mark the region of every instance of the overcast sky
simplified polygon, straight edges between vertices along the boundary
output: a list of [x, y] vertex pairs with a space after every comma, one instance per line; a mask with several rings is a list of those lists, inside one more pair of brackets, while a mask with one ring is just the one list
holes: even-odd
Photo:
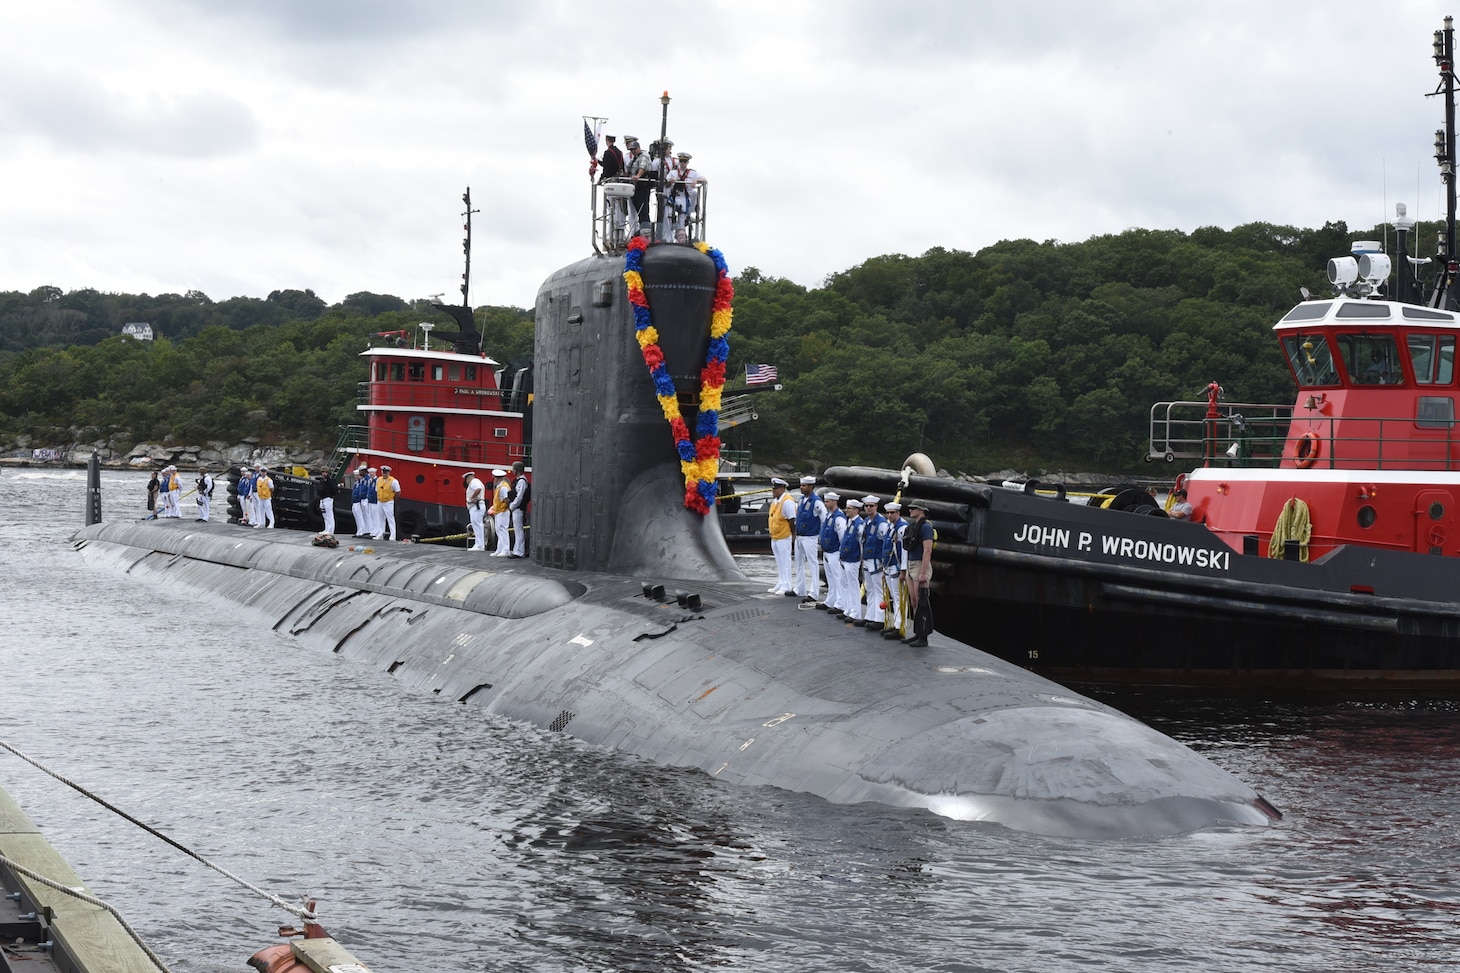
[[530, 307], [545, 276], [589, 253], [588, 182], [582, 115], [608, 116], [605, 134], [657, 136], [662, 90], [670, 91], [669, 133], [710, 181], [709, 237], [736, 273], [748, 266], [811, 286], [876, 254], [980, 248], [1009, 237], [1076, 241], [1133, 227], [1189, 230], [1258, 221], [1317, 228], [1330, 219], [1371, 227], [1403, 200], [1423, 220], [1442, 211], [1431, 142], [1442, 120], [1430, 40], [1448, 9], [1421, 0], [1232, 0], [1214, 5], [1151, 0], [1013, 3], [1008, 0], [737, 0], [638, 5], [550, 0], [7, 0], [0, 16], [0, 290], [29, 291], [41, 285], [138, 293], [202, 291], [216, 300], [308, 287], [332, 304], [356, 291], [453, 298], [460, 283], [461, 193], [470, 185], [475, 207], [472, 303]]

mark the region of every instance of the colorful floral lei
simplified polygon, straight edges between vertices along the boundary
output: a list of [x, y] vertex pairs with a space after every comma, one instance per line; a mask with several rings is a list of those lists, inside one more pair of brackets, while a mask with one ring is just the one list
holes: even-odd
[[641, 274], [642, 256], [649, 243], [642, 235], [629, 241], [625, 262], [624, 278], [634, 313], [635, 335], [650, 373], [665, 418], [669, 421], [686, 483], [684, 506], [701, 514], [708, 514], [716, 502], [721, 441], [718, 435], [718, 416], [721, 404], [729, 345], [727, 336], [732, 324], [733, 287], [725, 260], [719, 251], [702, 242], [694, 246], [712, 259], [718, 272], [709, 343], [701, 378], [696, 440], [691, 442], [689, 430], [680, 412], [674, 383], [668, 372], [653, 324]]

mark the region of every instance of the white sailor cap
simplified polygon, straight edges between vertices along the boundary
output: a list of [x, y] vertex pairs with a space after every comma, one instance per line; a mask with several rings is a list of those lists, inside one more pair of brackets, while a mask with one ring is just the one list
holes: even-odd
[[885, 505], [884, 509], [890, 512], [900, 511], [902, 506], [899, 502], [893, 501]]
[[498, 477], [506, 476], [508, 472], [504, 469], [496, 468], [492, 470], [492, 475]]
[[872, 495], [868, 495], [862, 499], [862, 503], [865, 505], [877, 506], [880, 502], [879, 498]]
[[776, 486], [787, 487], [788, 485], [787, 480], [777, 477], [773, 477], [771, 480], [772, 487]]
[[803, 485], [814, 485], [816, 481], [815, 476], [809, 475], [800, 477], [799, 483]]
[[367, 469], [367, 472], [371, 473], [375, 473], [376, 472], [376, 468], [372, 466]]
[[859, 508], [863, 506], [862, 501], [855, 498], [851, 498], [847, 500], [846, 505], [848, 508], [855, 507]]
[[475, 475], [474, 471], [467, 471], [462, 474], [462, 478], [464, 479], [472, 477]]
[[359, 465], [355, 471], [356, 473], [367, 472], [367, 466], [363, 464]]
[[841, 497], [837, 493], [829, 491], [823, 494], [823, 500], [832, 501], [839, 501]]

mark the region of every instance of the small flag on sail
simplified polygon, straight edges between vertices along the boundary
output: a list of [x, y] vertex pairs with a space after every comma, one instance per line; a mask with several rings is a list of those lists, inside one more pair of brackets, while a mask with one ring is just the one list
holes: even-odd
[[778, 375], [776, 366], [765, 364], [748, 364], [746, 366], [746, 385], [759, 385], [777, 381]]

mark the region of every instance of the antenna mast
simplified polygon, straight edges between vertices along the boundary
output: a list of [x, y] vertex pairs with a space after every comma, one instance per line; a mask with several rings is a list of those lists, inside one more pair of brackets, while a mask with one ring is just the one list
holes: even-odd
[[1446, 191], [1447, 218], [1439, 233], [1437, 243], [1437, 257], [1441, 266], [1430, 303], [1431, 307], [1448, 307], [1456, 302], [1450, 293], [1460, 267], [1457, 263], [1455, 230], [1457, 214], [1457, 202], [1455, 178], [1456, 142], [1455, 121], [1454, 31], [1452, 17], [1446, 16], [1443, 29], [1434, 32], [1433, 55], [1441, 75], [1441, 84], [1432, 94], [1444, 94], [1444, 128], [1435, 133], [1435, 156]]
[[462, 297], [462, 306], [470, 308], [469, 294], [471, 263], [472, 214], [480, 211], [471, 207], [470, 190], [468, 186], [462, 198], [466, 208], [464, 215], [465, 220], [464, 227], [465, 235], [463, 245], [465, 267], [462, 277], [461, 291]]

